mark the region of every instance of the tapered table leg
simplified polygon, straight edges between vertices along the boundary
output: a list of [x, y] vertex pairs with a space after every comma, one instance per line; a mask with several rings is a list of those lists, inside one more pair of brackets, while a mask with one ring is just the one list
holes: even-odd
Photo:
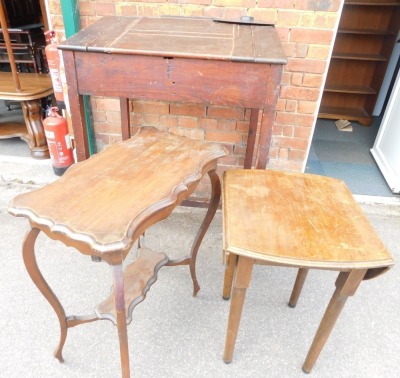
[[127, 329], [127, 325], [124, 293], [123, 267], [121, 262], [121, 264], [113, 266], [114, 289], [115, 297], [115, 305], [117, 324], [120, 348], [120, 352], [122, 375], [123, 378], [130, 378], [129, 353], [128, 344]]
[[336, 282], [336, 289], [325, 312], [315, 336], [303, 366], [303, 371], [306, 373], [310, 373], [317, 359], [329, 336], [346, 302], [349, 296], [354, 295], [359, 285], [363, 279], [367, 271], [368, 270], [353, 270], [349, 272], [340, 272]]
[[61, 333], [59, 344], [54, 354], [57, 359], [61, 362], [64, 362], [62, 351], [67, 335], [67, 326], [66, 317], [64, 309], [56, 296], [43, 277], [37, 264], [34, 247], [35, 242], [40, 232], [39, 228], [32, 228], [26, 235], [23, 244], [23, 258], [25, 266], [32, 280], [37, 287], [52, 307], [56, 313], [59, 321]]
[[250, 283], [253, 266], [253, 259], [241, 256], [238, 259], [238, 264], [233, 285], [233, 289], [230, 309], [227, 330], [224, 354], [223, 359], [225, 363], [229, 363], [232, 361], [235, 344], [240, 323], [244, 302], [247, 289]]
[[231, 254], [229, 254], [227, 263], [225, 269], [224, 277], [223, 290], [223, 299], [228, 300], [230, 299], [232, 287], [233, 278], [235, 269], [237, 262], [237, 255]]
[[288, 305], [293, 308], [296, 307], [297, 303], [298, 300], [305, 282], [309, 269], [301, 268], [299, 268], [295, 283], [292, 292]]

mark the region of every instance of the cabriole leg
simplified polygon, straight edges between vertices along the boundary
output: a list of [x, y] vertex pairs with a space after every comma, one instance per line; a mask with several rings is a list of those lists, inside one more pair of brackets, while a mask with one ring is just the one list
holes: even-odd
[[172, 260], [166, 265], [169, 266], [185, 265], [189, 265], [191, 275], [194, 287], [193, 294], [195, 297], [200, 289], [197, 279], [196, 274], [196, 260], [198, 251], [202, 241], [214, 216], [218, 207], [221, 195], [221, 187], [219, 178], [214, 169], [208, 173], [211, 183], [212, 192], [208, 209], [204, 219], [197, 233], [193, 243], [189, 257], [185, 257], [181, 259]]
[[193, 296], [196, 296], [200, 288], [197, 280], [196, 273], [196, 260], [198, 251], [202, 241], [209, 227], [218, 207], [221, 195], [221, 187], [219, 178], [215, 170], [213, 170], [208, 172], [211, 183], [212, 192], [211, 193], [210, 203], [205, 217], [198, 231], [193, 243], [190, 255], [190, 264], [189, 262], [191, 276], [192, 278], [194, 287]]
[[39, 228], [32, 228], [26, 235], [23, 244], [23, 258], [25, 266], [32, 280], [37, 287], [52, 307], [56, 313], [59, 321], [61, 333], [59, 344], [55, 351], [54, 355], [60, 362], [64, 362], [62, 351], [67, 335], [67, 326], [65, 312], [61, 304], [56, 296], [43, 277], [37, 264], [34, 247], [35, 242], [40, 232]]

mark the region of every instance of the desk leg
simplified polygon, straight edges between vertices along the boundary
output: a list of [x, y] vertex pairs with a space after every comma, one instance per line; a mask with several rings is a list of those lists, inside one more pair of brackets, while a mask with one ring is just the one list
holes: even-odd
[[122, 140], [126, 140], [130, 138], [131, 137], [130, 124], [129, 102], [129, 98], [120, 98], [120, 102], [121, 122], [121, 130]]
[[303, 366], [303, 371], [306, 373], [310, 373], [332, 330], [349, 296], [354, 295], [359, 285], [363, 279], [367, 271], [368, 270], [355, 270], [348, 272], [340, 272], [336, 282], [336, 289], [325, 312], [315, 336]]
[[257, 153], [257, 157], [255, 167], [258, 169], [266, 169], [268, 161], [268, 158], [272, 135], [272, 130], [276, 112], [276, 105], [279, 93], [283, 66], [277, 65], [272, 69], [270, 70], [270, 74], [268, 75], [267, 92], [266, 100], [262, 117], [258, 142]]
[[115, 306], [117, 322], [118, 333], [120, 346], [120, 352], [122, 375], [123, 378], [129, 378], [130, 376], [129, 357], [126, 314], [124, 292], [123, 267], [122, 263], [113, 267], [115, 302]]
[[232, 361], [235, 344], [240, 323], [244, 302], [247, 289], [250, 284], [253, 266], [253, 259], [241, 256], [239, 256], [233, 287], [232, 297], [229, 315], [224, 354], [223, 359], [225, 363], [229, 363]]
[[253, 162], [255, 144], [257, 131], [258, 118], [259, 114], [259, 109], [251, 109], [249, 127], [245, 157], [244, 164], [244, 168], [249, 170], [252, 166], [252, 160]]
[[50, 156], [44, 131], [41, 112], [42, 108], [40, 100], [21, 101], [26, 126], [29, 136], [29, 146], [31, 150], [31, 154], [33, 158], [42, 159], [46, 159]]
[[60, 342], [54, 354], [57, 359], [61, 362], [64, 362], [62, 354], [62, 350], [67, 336], [67, 323], [64, 309], [56, 296], [43, 277], [39, 269], [35, 256], [34, 244], [40, 232], [40, 230], [36, 228], [32, 228], [26, 235], [23, 244], [23, 260], [29, 275], [37, 287], [53, 308], [57, 315], [59, 322], [61, 331]]

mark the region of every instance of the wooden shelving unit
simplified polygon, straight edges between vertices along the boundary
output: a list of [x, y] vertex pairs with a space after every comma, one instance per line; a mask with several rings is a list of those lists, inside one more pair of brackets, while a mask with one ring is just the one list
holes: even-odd
[[360, 122], [364, 126], [370, 125], [372, 118], [372, 113], [387, 67], [388, 62], [396, 40], [400, 25], [400, 0], [345, 0], [330, 64], [319, 113], [319, 118], [344, 119]]

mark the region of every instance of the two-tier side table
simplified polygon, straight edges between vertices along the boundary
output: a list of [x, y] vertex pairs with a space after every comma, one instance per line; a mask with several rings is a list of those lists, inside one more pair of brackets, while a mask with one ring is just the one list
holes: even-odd
[[[142, 128], [135, 136], [126, 141], [114, 144], [89, 159], [74, 165], [57, 181], [41, 189], [17, 196], [10, 204], [9, 211], [12, 215], [28, 217], [32, 229], [27, 233], [23, 246], [24, 263], [31, 278], [56, 312], [61, 327], [61, 338], [54, 355], [63, 362], [62, 351], [68, 329], [77, 325], [102, 319], [109, 319], [117, 325], [119, 338], [122, 370], [123, 377], [130, 377], [127, 329], [133, 308], [144, 299], [151, 285], [156, 281], [158, 270], [165, 265], [189, 265], [194, 287], [194, 295], [200, 290], [196, 277], [195, 266], [198, 249], [219, 204], [221, 190], [219, 178], [215, 171], [218, 159], [226, 154], [226, 150], [220, 145], [201, 142], [178, 136], [152, 128]], [[62, 305], [43, 277], [36, 262], [34, 246], [37, 237], [41, 231], [51, 239], [58, 240], [86, 255], [99, 257], [111, 265], [113, 270], [113, 289], [109, 297], [95, 308], [94, 313], [86, 316], [66, 315]], [[123, 269], [123, 263], [135, 242], [153, 224], [168, 217], [173, 210], [194, 191], [201, 178], [208, 173], [212, 190], [210, 205], [188, 255], [171, 261], [166, 254], [141, 247], [137, 258]]]

